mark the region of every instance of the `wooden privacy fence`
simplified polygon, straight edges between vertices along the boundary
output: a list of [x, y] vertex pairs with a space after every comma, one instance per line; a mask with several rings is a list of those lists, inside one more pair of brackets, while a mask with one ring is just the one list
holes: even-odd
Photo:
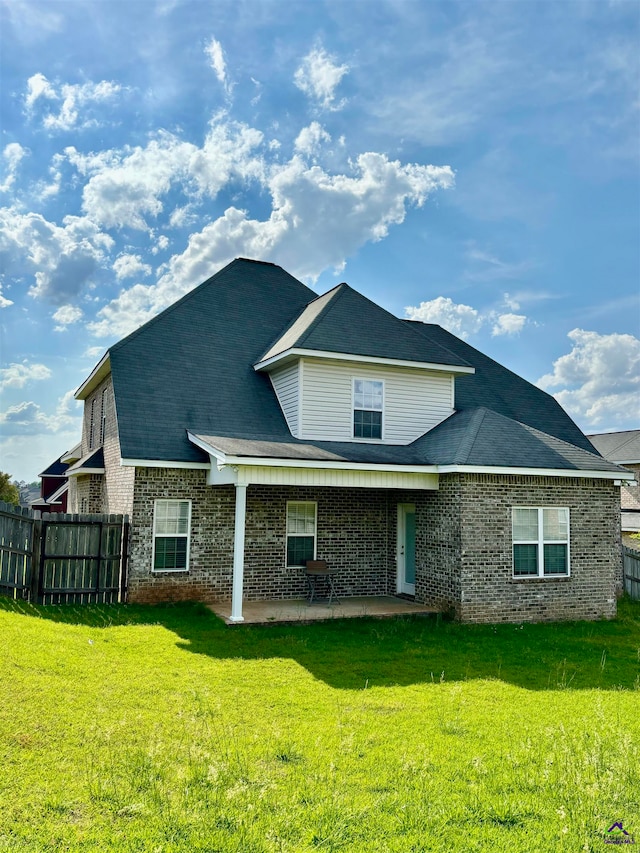
[[0, 503], [0, 593], [42, 604], [77, 603], [108, 603], [123, 602], [126, 597], [127, 567], [128, 517], [119, 515], [29, 513]]
[[640, 552], [623, 546], [622, 552], [623, 554], [623, 564], [624, 586], [625, 590], [633, 600], [640, 600]]

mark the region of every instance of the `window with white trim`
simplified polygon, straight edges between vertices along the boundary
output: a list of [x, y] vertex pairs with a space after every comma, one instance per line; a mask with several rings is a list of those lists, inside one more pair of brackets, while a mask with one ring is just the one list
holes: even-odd
[[191, 505], [191, 500], [171, 500], [159, 499], [154, 502], [153, 555], [152, 567], [154, 572], [177, 571], [188, 571], [189, 563], [189, 548]]
[[384, 382], [379, 380], [368, 380], [355, 378], [354, 385], [353, 401], [354, 405], [353, 422], [353, 438], [382, 439], [382, 419]]
[[567, 576], [569, 572], [569, 508], [542, 508], [518, 507], [512, 509], [513, 571], [513, 577], [534, 577]]
[[93, 449], [94, 445], [95, 433], [95, 405], [96, 401], [94, 396], [91, 401], [90, 408], [89, 430], [89, 434], [88, 443], [89, 449]]
[[286, 567], [293, 567], [304, 566], [307, 560], [315, 560], [316, 550], [317, 503], [313, 502], [287, 502], [286, 521]]
[[106, 432], [106, 406], [107, 390], [105, 387], [102, 392], [101, 399], [101, 412], [100, 435], [100, 445], [103, 445], [104, 443]]

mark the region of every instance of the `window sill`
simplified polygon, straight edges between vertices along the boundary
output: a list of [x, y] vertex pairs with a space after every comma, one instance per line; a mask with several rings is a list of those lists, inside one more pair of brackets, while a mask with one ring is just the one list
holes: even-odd
[[547, 575], [543, 576], [512, 576], [511, 580], [518, 583], [525, 582], [540, 582], [561, 581], [565, 582], [571, 580], [571, 575]]
[[175, 574], [189, 574], [189, 569], [179, 569], [175, 568], [173, 569], [152, 569], [150, 573], [160, 575]]

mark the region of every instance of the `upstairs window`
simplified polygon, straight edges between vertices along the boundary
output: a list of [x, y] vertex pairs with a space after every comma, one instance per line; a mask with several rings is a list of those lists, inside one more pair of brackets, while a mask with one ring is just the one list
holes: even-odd
[[89, 430], [89, 434], [88, 441], [89, 449], [93, 449], [94, 445], [95, 437], [95, 397], [91, 400], [90, 409]]
[[512, 508], [513, 561], [513, 577], [532, 577], [565, 576], [569, 574], [569, 510], [565, 508]]
[[153, 572], [174, 571], [187, 571], [189, 560], [189, 540], [190, 530], [191, 500], [156, 500], [154, 506]]
[[354, 379], [354, 407], [353, 430], [354, 438], [377, 439], [382, 439], [383, 381]]
[[102, 390], [101, 403], [101, 413], [100, 436], [100, 444], [103, 445], [104, 443], [106, 432], [106, 406], [107, 390], [106, 388]]
[[317, 506], [316, 502], [288, 502], [286, 517], [287, 544], [286, 563], [288, 567], [304, 566], [307, 560], [314, 560], [316, 551], [316, 528]]

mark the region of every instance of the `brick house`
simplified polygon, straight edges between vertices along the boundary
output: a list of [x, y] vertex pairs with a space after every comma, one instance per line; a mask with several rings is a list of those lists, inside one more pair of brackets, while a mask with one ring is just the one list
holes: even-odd
[[304, 561], [321, 558], [338, 571], [336, 585], [341, 596], [402, 595], [448, 610], [466, 622], [612, 618], [621, 584], [619, 486], [630, 474], [602, 458], [554, 399], [439, 327], [396, 318], [343, 283], [320, 297], [276, 265], [239, 258], [109, 350], [75, 394], [85, 404], [81, 456], [69, 470], [71, 511], [128, 513], [131, 517], [129, 601], [146, 602], [177, 600], [230, 601], [231, 621], [242, 621], [243, 600], [295, 599], [305, 594]]
[[621, 489], [621, 527], [623, 532], [640, 532], [640, 430], [628, 430], [624, 431], [589, 435], [589, 439], [598, 452], [605, 458], [632, 471], [634, 475], [634, 481], [624, 483]]

